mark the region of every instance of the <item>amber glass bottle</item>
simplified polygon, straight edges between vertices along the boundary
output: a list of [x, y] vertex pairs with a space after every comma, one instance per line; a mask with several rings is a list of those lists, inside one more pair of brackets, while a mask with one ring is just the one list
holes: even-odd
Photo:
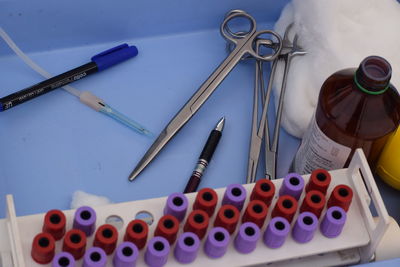
[[356, 148], [362, 148], [371, 166], [373, 168], [386, 140], [399, 124], [400, 118], [400, 97], [397, 91], [390, 82], [392, 72], [390, 64], [383, 58], [376, 56], [370, 56], [363, 60], [358, 69], [347, 69], [336, 72], [325, 81], [320, 92], [317, 108], [294, 160], [294, 170], [299, 173], [308, 173], [317, 168], [324, 168], [328, 170], [342, 168], [347, 166]]

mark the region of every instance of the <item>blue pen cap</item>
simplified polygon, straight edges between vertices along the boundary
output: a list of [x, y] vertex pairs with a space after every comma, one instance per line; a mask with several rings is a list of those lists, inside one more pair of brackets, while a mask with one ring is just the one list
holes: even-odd
[[134, 57], [138, 54], [138, 50], [136, 46], [129, 46], [127, 43], [120, 45], [113, 48], [109, 49], [94, 56], [90, 59], [97, 65], [98, 69], [98, 71], [101, 71], [112, 66], [128, 59]]

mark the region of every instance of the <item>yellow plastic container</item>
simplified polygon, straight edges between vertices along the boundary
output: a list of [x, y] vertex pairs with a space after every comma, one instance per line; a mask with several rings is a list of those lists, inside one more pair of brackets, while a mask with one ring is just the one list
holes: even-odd
[[376, 170], [378, 175], [388, 184], [395, 189], [400, 190], [400, 128], [398, 128], [394, 134], [388, 140], [382, 152], [377, 165]]

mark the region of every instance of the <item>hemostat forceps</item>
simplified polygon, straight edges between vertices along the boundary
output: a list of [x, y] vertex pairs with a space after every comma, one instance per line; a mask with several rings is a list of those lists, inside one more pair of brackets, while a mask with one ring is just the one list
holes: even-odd
[[[271, 179], [276, 179], [277, 156], [279, 140], [280, 127], [284, 101], [286, 89], [287, 79], [290, 67], [291, 61], [294, 56], [301, 55], [305, 55], [307, 52], [303, 50], [303, 48], [298, 45], [298, 35], [294, 34], [293, 41], [290, 40], [290, 32], [293, 26], [293, 22], [287, 26], [284, 35], [283, 42], [283, 46], [280, 56], [274, 61], [280, 60], [280, 59], [284, 61], [284, 71], [283, 75], [279, 100], [276, 117], [276, 121], [273, 134], [273, 140], [271, 146], [269, 143], [269, 137], [268, 126], [265, 132], [265, 168], [266, 168], [265, 172], [266, 178]], [[271, 74], [272, 81], [274, 77], [275, 72]]]
[[[255, 67], [255, 72], [253, 106], [252, 125], [250, 145], [246, 183], [251, 183], [255, 182], [256, 174], [258, 165], [262, 142], [265, 133], [266, 140], [264, 141], [269, 143], [268, 125], [267, 116], [268, 105], [272, 88], [273, 78], [277, 64], [277, 60], [275, 59], [272, 65], [270, 78], [268, 82], [268, 86], [266, 91], [264, 91], [263, 63], [262, 61], [256, 60]], [[262, 109], [260, 121], [259, 125], [257, 128], [258, 122], [259, 98], [258, 96], [260, 93], [262, 100]], [[256, 49], [258, 50], [261, 45], [266, 46], [271, 46], [263, 40], [257, 40], [257, 44]]]
[[[255, 96], [254, 101], [258, 101], [257, 94], [257, 90], [259, 87], [262, 95], [262, 104], [263, 106], [260, 125], [257, 130], [257, 103], [253, 109], [253, 119], [252, 136], [250, 148], [247, 183], [251, 183], [255, 182], [257, 168], [259, 157], [263, 133], [265, 137], [265, 174], [267, 179], [276, 179], [277, 155], [281, 120], [286, 87], [287, 78], [292, 57], [307, 54], [297, 43], [298, 37], [299, 36], [295, 35], [293, 41], [290, 40], [289, 33], [292, 28], [293, 24], [290, 24], [286, 29], [284, 35], [282, 48], [279, 57], [273, 61], [268, 86], [265, 92], [264, 91], [262, 72], [262, 62], [256, 62], [255, 88], [254, 91]], [[275, 76], [275, 72], [278, 62], [280, 59], [284, 60], [284, 72], [282, 80], [281, 89], [276, 117], [276, 122], [274, 127], [272, 144], [270, 141], [269, 130], [269, 124], [265, 114], [266, 114], [268, 108], [272, 86]], [[269, 45], [264, 43], [264, 47]]]
[[[212, 94], [218, 86], [243, 57], [249, 55], [257, 60], [266, 61], [272, 61], [279, 55], [282, 47], [282, 41], [280, 36], [269, 30], [256, 31], [256, 22], [253, 17], [243, 11], [235, 10], [229, 13], [225, 18], [220, 27], [220, 31], [222, 35], [228, 42], [233, 42], [236, 46], [228, 56], [200, 87], [163, 130], [155, 141], [151, 146], [135, 168], [129, 176], [130, 181], [136, 178], [139, 173], [146, 167], [174, 135], [182, 128]], [[263, 55], [259, 55], [254, 49], [257, 40], [264, 40], [271, 43], [271, 40], [262, 38], [262, 34], [269, 34], [274, 36], [278, 41], [279, 45], [274, 48], [272, 54]], [[245, 32], [235, 32], [230, 29], [228, 23], [238, 17], [247, 19], [250, 23], [250, 29]]]

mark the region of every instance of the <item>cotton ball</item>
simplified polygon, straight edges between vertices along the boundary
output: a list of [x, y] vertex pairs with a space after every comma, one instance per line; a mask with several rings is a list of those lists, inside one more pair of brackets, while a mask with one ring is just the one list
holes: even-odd
[[93, 207], [105, 205], [112, 203], [109, 199], [105, 197], [87, 193], [82, 191], [75, 191], [73, 194], [71, 204], [71, 209], [76, 209], [82, 206], [89, 206]]
[[275, 31], [282, 35], [283, 37], [284, 30], [288, 24], [289, 25], [292, 21], [293, 23], [294, 10], [292, 2], [289, 2], [284, 8], [278, 21], [276, 22], [275, 27]]
[[[344, 68], [356, 68], [364, 58], [370, 55], [378, 55], [384, 57], [391, 63], [393, 71], [391, 83], [400, 88], [400, 53], [396, 52], [400, 44], [400, 37], [393, 28], [400, 24], [400, 4], [394, 0], [383, 0], [379, 1], [371, 0], [293, 0], [283, 10], [281, 16], [275, 25], [275, 30], [283, 36], [285, 29], [290, 23], [294, 23], [292, 31], [298, 35], [301, 47], [308, 51], [306, 55], [293, 58], [288, 77], [282, 121], [282, 125], [288, 132], [297, 137], [302, 137], [314, 112], [317, 103], [320, 89], [324, 81], [333, 73]], [[274, 82], [274, 93], [276, 108], [279, 100], [283, 69], [281, 62]]]

